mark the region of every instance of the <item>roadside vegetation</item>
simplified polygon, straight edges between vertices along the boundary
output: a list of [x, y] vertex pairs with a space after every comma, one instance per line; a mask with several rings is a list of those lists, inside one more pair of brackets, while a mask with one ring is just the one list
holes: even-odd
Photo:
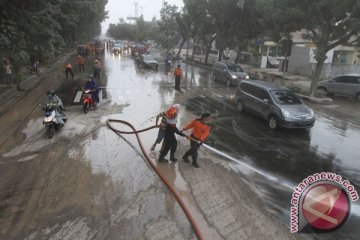
[[27, 1], [19, 0], [3, 0], [0, 4], [0, 10], [1, 14], [0, 23], [0, 59], [9, 59], [13, 67], [14, 73], [16, 78], [20, 77], [20, 69], [25, 66], [29, 65], [35, 61], [42, 63], [53, 60], [65, 50], [70, 47], [74, 47], [76, 43], [91, 39], [99, 34], [101, 30], [100, 23], [105, 19], [106, 15], [105, 7], [108, 0], [64, 0], [60, 1], [48, 0]]

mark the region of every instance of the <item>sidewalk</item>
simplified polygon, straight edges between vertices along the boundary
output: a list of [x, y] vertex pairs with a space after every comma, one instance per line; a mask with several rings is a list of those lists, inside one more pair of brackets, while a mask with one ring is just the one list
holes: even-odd
[[12, 105], [14, 103], [22, 98], [28, 94], [33, 89], [41, 83], [42, 79], [48, 76], [50, 72], [56, 71], [58, 67], [64, 65], [67, 60], [70, 56], [74, 55], [74, 51], [69, 53], [66, 53], [62, 56], [55, 60], [55, 62], [48, 66], [40, 67], [39, 69], [41, 73], [41, 76], [35, 75], [27, 75], [29, 76], [24, 75], [23, 78], [24, 78], [19, 85], [19, 90], [15, 83], [9, 89], [9, 84], [3, 83], [0, 84], [0, 116], [6, 112]]

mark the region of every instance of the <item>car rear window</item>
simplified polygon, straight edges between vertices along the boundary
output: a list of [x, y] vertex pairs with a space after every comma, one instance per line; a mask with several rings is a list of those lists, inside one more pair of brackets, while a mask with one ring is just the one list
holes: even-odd
[[282, 105], [293, 105], [302, 104], [298, 97], [292, 92], [291, 91], [281, 90], [272, 90], [270, 92], [276, 102]]
[[153, 56], [149, 55], [144, 55], [144, 60], [155, 60]]

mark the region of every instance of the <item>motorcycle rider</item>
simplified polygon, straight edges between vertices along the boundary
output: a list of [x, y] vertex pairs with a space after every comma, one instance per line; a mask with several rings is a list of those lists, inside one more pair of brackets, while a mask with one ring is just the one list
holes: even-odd
[[93, 76], [94, 75], [89, 75], [88, 77], [88, 81], [85, 82], [84, 87], [85, 90], [91, 90], [91, 93], [94, 106], [96, 106], [97, 103], [99, 103], [99, 92], [98, 85], [96, 81]]
[[66, 111], [64, 107], [61, 99], [56, 95], [54, 89], [53, 91], [52, 89], [47, 92], [47, 98], [43, 106], [43, 110], [47, 109], [51, 109], [55, 111], [55, 117], [58, 122], [62, 127], [65, 123], [63, 119], [64, 115], [63, 111]]

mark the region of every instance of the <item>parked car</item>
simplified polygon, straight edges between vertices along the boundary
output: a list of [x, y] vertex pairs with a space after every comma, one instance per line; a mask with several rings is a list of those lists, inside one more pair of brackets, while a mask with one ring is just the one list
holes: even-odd
[[152, 55], [148, 54], [141, 54], [143, 55], [139, 55], [138, 60], [138, 65], [141, 66], [152, 68], [157, 70], [159, 65], [158, 62]]
[[273, 57], [269, 56], [268, 55], [267, 62], [267, 67], [270, 68], [279, 68], [280, 62], [279, 60]]
[[215, 81], [217, 80], [225, 82], [227, 86], [238, 86], [238, 85], [241, 81], [245, 79], [249, 79], [249, 78], [248, 74], [246, 74], [239, 64], [229, 63], [217, 62], [214, 64], [213, 71], [213, 80]]
[[338, 76], [330, 80], [326, 80], [318, 82], [317, 92], [319, 95], [324, 94], [335, 94], [349, 96], [356, 97], [357, 100], [360, 101], [360, 74], [350, 74], [346, 75]]
[[302, 102], [293, 92], [286, 88], [276, 84], [258, 80], [245, 81], [240, 83], [236, 91], [235, 98], [238, 111], [242, 112], [242, 111], [246, 110], [264, 119], [268, 122], [268, 126], [272, 129], [275, 129], [280, 126], [287, 128], [302, 128], [309, 129], [314, 126], [315, 118], [314, 113], [312, 109], [302, 103]]

